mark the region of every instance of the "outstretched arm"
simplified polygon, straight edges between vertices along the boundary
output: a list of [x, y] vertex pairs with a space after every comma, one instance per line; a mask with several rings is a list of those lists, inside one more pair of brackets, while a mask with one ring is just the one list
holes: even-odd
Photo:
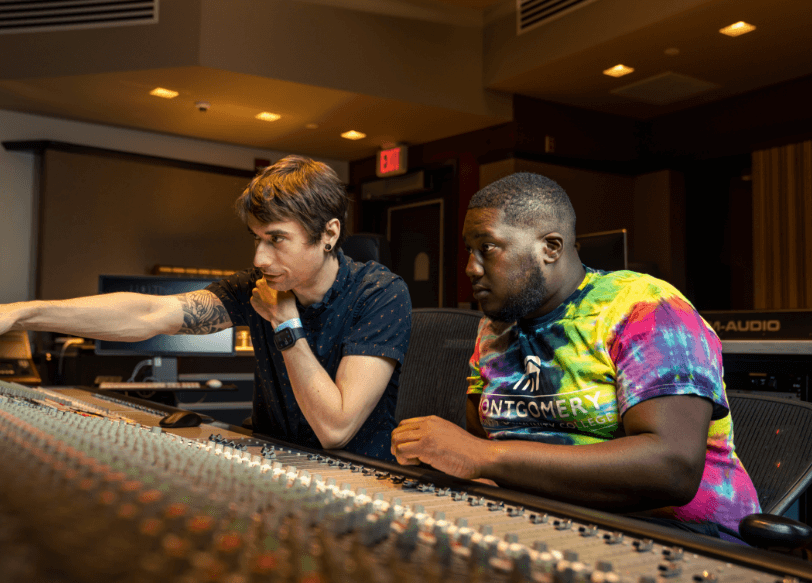
[[0, 306], [0, 333], [13, 329], [48, 331], [104, 340], [123, 341], [140, 341], [159, 334], [207, 334], [230, 327], [232, 323], [220, 300], [212, 292], [201, 290], [173, 296], [158, 296], [125, 292], [98, 295], [66, 300], [22, 302]]
[[212, 292], [205, 290], [201, 290], [173, 296], [179, 299], [183, 313], [183, 322], [176, 334], [211, 334], [233, 326], [232, 322], [221, 300]]
[[659, 397], [641, 402], [628, 410], [623, 418], [626, 436], [593, 445], [554, 445], [528, 441], [483, 439], [474, 436], [453, 424], [436, 417], [425, 417], [405, 420], [393, 431], [392, 452], [402, 464], [427, 463], [442, 471], [461, 478], [489, 478], [502, 485], [577, 504], [620, 512], [642, 511], [667, 506], [687, 504], [696, 494], [704, 468], [707, 434], [712, 412], [712, 402], [701, 397], [680, 395]]

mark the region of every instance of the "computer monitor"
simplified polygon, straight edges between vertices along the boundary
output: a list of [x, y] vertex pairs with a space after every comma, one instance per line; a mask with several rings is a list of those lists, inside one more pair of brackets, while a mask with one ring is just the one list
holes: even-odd
[[[230, 356], [235, 353], [234, 342], [234, 329], [230, 328], [213, 334], [201, 335], [159, 335], [147, 340], [135, 342], [126, 342], [97, 340], [95, 344], [95, 353], [101, 355], [143, 355], [165, 357], [192, 356]], [[203, 289], [216, 279], [200, 277], [99, 275], [99, 293], [132, 292], [156, 295], [174, 295]]]
[[628, 269], [627, 231], [623, 229], [580, 235], [576, 237], [576, 246], [582, 263], [589, 267], [606, 271], [612, 271]]

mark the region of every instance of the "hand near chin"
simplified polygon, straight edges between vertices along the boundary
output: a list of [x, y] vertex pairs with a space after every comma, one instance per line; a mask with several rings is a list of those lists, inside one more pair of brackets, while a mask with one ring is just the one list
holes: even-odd
[[250, 300], [253, 307], [264, 319], [270, 322], [275, 327], [285, 321], [299, 317], [295, 302], [295, 297], [292, 291], [278, 291], [270, 287], [265, 279], [263, 278], [257, 281]]
[[401, 465], [416, 465], [422, 462], [430, 465], [440, 471], [459, 478], [476, 479], [481, 477], [485, 449], [488, 444], [487, 440], [477, 438], [455, 424], [436, 416], [430, 416], [403, 420], [393, 431], [391, 451]]

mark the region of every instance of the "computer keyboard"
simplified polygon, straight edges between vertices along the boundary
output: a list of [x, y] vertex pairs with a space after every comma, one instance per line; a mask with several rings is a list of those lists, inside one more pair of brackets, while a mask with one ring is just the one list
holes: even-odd
[[99, 383], [99, 389], [106, 390], [122, 391], [122, 390], [145, 391], [188, 390], [198, 390], [202, 388], [201, 383], [194, 381], [185, 381], [183, 382], [103, 382]]

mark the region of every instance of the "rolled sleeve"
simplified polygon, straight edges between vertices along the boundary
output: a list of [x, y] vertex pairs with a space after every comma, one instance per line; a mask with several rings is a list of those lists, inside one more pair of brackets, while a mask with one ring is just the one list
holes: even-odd
[[250, 294], [254, 287], [259, 276], [255, 269], [247, 269], [235, 273], [223, 279], [208, 285], [205, 289], [215, 294], [223, 304], [231, 319], [234, 326], [245, 326], [249, 324], [248, 319], [251, 314], [256, 314], [250, 303]]
[[484, 389], [484, 381], [482, 378], [480, 368], [480, 350], [481, 324], [480, 326], [480, 332], [477, 337], [475, 345], [474, 351], [469, 361], [469, 366], [470, 374], [467, 378], [468, 387], [467, 394], [482, 394]]
[[690, 304], [677, 296], [655, 302], [641, 302], [635, 307], [614, 343], [611, 357], [617, 367], [617, 394], [620, 415], [640, 402], [654, 397], [670, 395], [694, 395], [707, 398], [714, 403], [713, 420], [723, 418], [728, 413], [721, 368], [721, 342]]

